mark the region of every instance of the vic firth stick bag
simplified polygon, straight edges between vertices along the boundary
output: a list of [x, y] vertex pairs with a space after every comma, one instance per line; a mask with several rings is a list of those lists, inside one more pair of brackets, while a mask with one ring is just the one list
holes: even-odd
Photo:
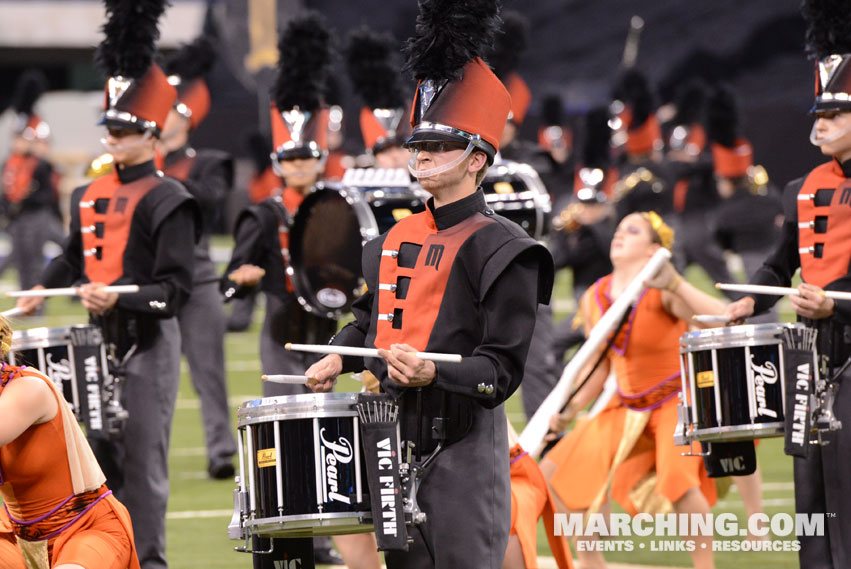
[[398, 431], [398, 404], [385, 394], [359, 393], [356, 407], [360, 419], [361, 435], [365, 460], [375, 534], [379, 550], [408, 550], [408, 542], [403, 503], [403, 490], [401, 485], [399, 463], [400, 457]]

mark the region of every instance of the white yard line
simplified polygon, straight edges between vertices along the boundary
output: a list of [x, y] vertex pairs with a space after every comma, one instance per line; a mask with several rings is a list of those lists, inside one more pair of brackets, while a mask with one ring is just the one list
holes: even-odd
[[233, 509], [229, 510], [201, 510], [179, 511], [168, 512], [165, 517], [168, 519], [188, 519], [211, 518], [230, 518], [233, 514]]

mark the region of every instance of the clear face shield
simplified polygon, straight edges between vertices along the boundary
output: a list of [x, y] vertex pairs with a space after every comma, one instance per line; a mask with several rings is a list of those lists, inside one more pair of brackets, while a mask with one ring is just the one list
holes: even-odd
[[831, 120], [841, 115], [837, 113], [823, 116], [817, 116], [810, 133], [810, 141], [814, 146], [819, 147], [836, 142], [851, 132], [851, 119], [846, 119], [843, 126], [836, 128], [836, 130], [830, 134], [825, 136], [818, 135], [818, 123], [820, 119]]
[[419, 154], [424, 151], [429, 153], [432, 158], [431, 163], [436, 163], [433, 157], [435, 152], [445, 152], [454, 149], [458, 149], [457, 145], [449, 143], [428, 143], [435, 147], [427, 146], [421, 148], [415, 147], [411, 148], [411, 156], [408, 162], [408, 169], [411, 175], [418, 179], [430, 178], [451, 170], [461, 164], [471, 153], [475, 148], [472, 139], [467, 145], [464, 152], [451, 161], [428, 168], [418, 168], [419, 161], [418, 158]]
[[[272, 152], [270, 156], [272, 160], [272, 167], [275, 174], [282, 178], [298, 176], [312, 176], [321, 174], [324, 170], [327, 159], [327, 155], [323, 154], [318, 159], [312, 166], [304, 170], [298, 170], [286, 172], [284, 170], [280, 163], [281, 161], [278, 157], [277, 153]], [[311, 158], [306, 158], [303, 160], [308, 160]]]
[[99, 140], [103, 147], [108, 153], [113, 154], [138, 148], [150, 140], [153, 135], [152, 130], [145, 130], [141, 138], [138, 139], [131, 142], [123, 142], [126, 137], [116, 137], [120, 142], [116, 144], [111, 144], [108, 137], [103, 137]]

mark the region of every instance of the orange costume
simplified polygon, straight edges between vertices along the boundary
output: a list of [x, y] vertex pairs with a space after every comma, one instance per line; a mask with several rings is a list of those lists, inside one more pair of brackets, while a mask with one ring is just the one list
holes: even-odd
[[564, 537], [555, 535], [554, 520], [556, 509], [545, 479], [536, 462], [517, 444], [510, 450], [511, 496], [511, 522], [510, 535], [518, 536], [524, 560], [525, 569], [537, 569], [537, 527], [539, 518], [543, 518], [550, 547], [559, 569], [573, 569], [573, 564], [571, 554]]
[[59, 410], [53, 419], [45, 423], [31, 426], [13, 441], [0, 448], [0, 491], [5, 505], [0, 512], [0, 567], [7, 569], [46, 569], [61, 564], [77, 564], [88, 569], [139, 569], [135, 548], [131, 522], [128, 512], [104, 484], [105, 479], [69, 407], [50, 380], [32, 368], [18, 367], [3, 363], [1, 372], [0, 397], [6, 384], [17, 377], [28, 376], [41, 378], [51, 387], [59, 405]]
[[[686, 324], [664, 310], [659, 289], [647, 289], [638, 300], [608, 354], [618, 382], [618, 394], [600, 414], [590, 419], [579, 421], [576, 426], [546, 457], [559, 466], [549, 482], [570, 511], [585, 510], [592, 506], [598, 506], [607, 488], [607, 479], [611, 473], [611, 496], [629, 513], [666, 511], [691, 488], [700, 487], [711, 506], [717, 498], [715, 483], [708, 477], [700, 457], [683, 457], [684, 448], [674, 447], [673, 436], [677, 420], [677, 395], [681, 389], [678, 347], [678, 339], [686, 330]], [[597, 281], [582, 298], [580, 309], [585, 323], [592, 327], [612, 303], [610, 296], [611, 274]]]

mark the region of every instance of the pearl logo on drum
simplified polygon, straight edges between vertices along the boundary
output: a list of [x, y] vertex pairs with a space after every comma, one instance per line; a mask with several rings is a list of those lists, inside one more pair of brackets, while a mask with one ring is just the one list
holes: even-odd
[[53, 354], [47, 353], [45, 358], [48, 368], [46, 374], [61, 390], [62, 382], [70, 382], [73, 378], [73, 372], [69, 360], [65, 358], [63, 358], [58, 361], [53, 361]]
[[338, 464], [348, 464], [352, 461], [354, 454], [352, 443], [341, 435], [336, 442], [330, 442], [325, 437], [326, 428], [322, 428], [319, 433], [321, 445], [321, 461], [325, 482], [325, 486], [323, 490], [323, 502], [335, 501], [347, 504], [351, 503], [350, 498], [339, 493], [339, 476]]
[[757, 365], [753, 360], [754, 356], [751, 353], [751, 367], [754, 379], [754, 388], [757, 406], [757, 415], [777, 418], [777, 411], [768, 407], [766, 392], [766, 385], [775, 385], [780, 375], [777, 368], [773, 362], [767, 361], [762, 365]]

